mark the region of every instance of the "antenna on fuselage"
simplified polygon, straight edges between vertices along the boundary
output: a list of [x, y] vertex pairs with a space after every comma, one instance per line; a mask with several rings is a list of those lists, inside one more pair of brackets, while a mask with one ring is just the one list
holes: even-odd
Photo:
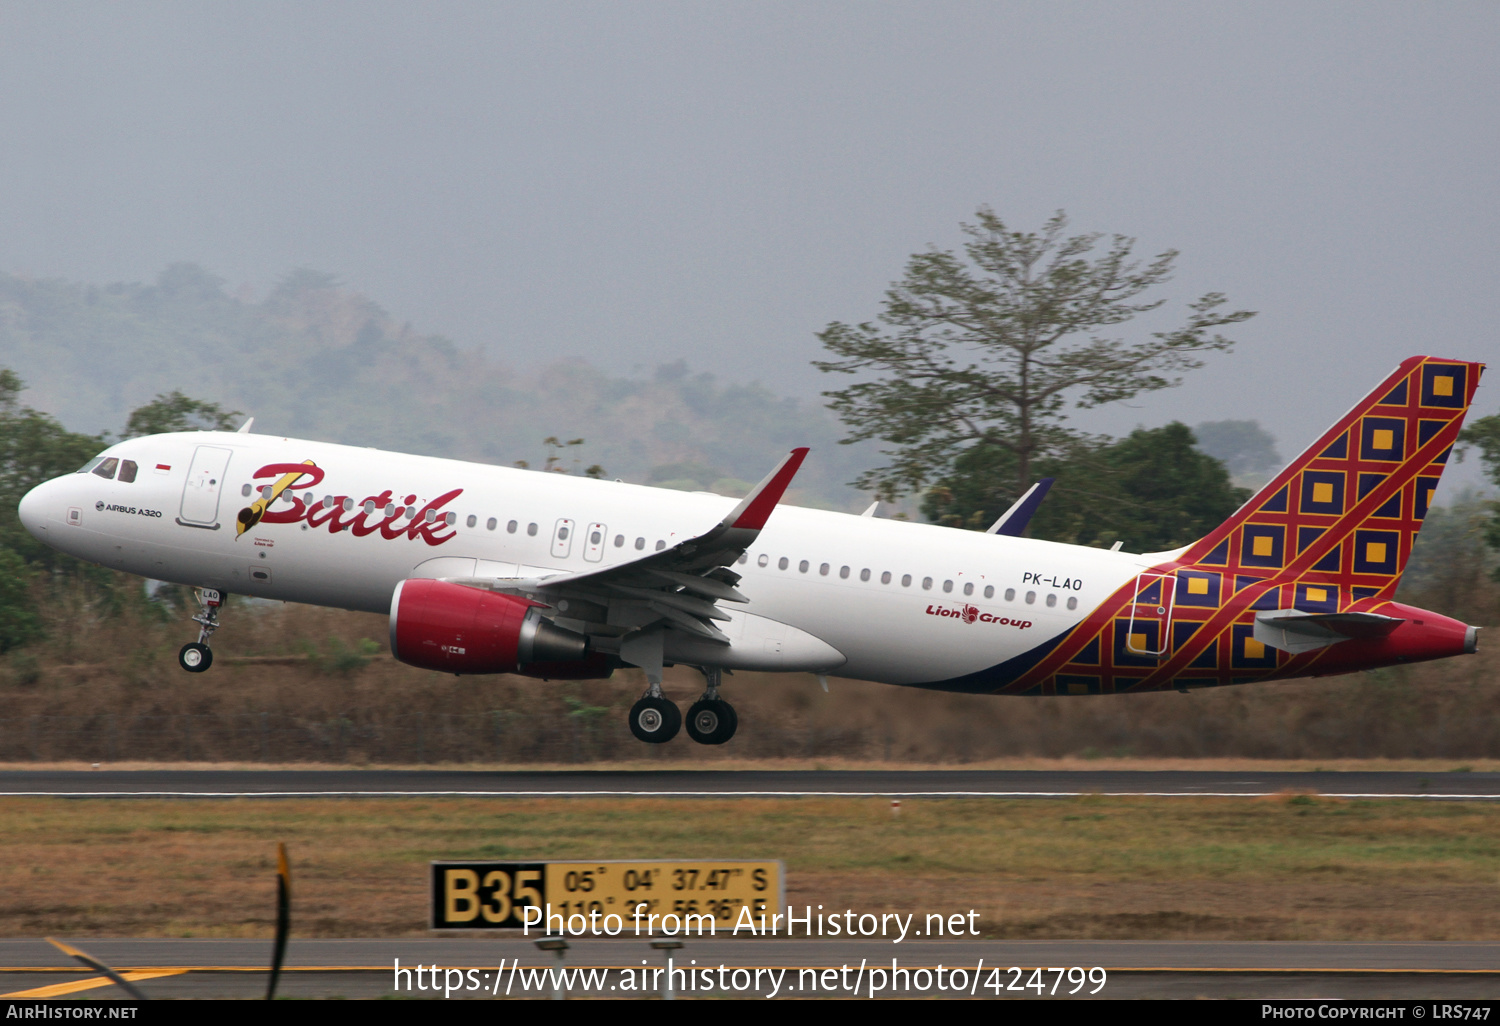
[[255, 419], [254, 416], [250, 417], [238, 428], [236, 433], [250, 433]]

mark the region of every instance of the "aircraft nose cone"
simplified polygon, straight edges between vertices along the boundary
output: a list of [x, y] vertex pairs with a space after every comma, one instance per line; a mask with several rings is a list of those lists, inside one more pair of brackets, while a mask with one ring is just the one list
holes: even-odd
[[23, 526], [31, 535], [39, 540], [45, 540], [47, 525], [46, 511], [48, 502], [45, 494], [48, 490], [49, 482], [36, 486], [23, 496], [18, 506], [18, 516]]

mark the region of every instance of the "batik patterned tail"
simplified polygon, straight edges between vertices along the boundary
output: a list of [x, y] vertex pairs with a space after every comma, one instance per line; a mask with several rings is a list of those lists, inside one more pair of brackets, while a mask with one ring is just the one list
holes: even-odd
[[1389, 598], [1398, 584], [1478, 384], [1483, 364], [1427, 357], [1410, 358], [1251, 499], [1234, 516], [1179, 557], [1180, 562], [1264, 574], [1295, 576], [1310, 572], [1336, 575], [1356, 598]]
[[1222, 525], [1181, 552], [1167, 554], [1105, 600], [1066, 636], [1018, 661], [946, 686], [1024, 694], [1089, 694], [1202, 687], [1341, 671], [1358, 647], [1277, 650], [1256, 636], [1256, 616], [1264, 611], [1341, 615], [1386, 607], [1394, 594], [1478, 383], [1482, 364], [1417, 356], [1404, 363]]

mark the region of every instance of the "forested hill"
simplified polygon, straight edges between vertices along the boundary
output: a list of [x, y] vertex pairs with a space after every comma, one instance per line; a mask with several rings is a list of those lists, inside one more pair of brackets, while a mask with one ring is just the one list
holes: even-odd
[[862, 498], [844, 484], [879, 458], [871, 446], [840, 446], [841, 426], [819, 404], [777, 397], [759, 385], [726, 384], [681, 363], [662, 367], [649, 379], [617, 378], [577, 361], [555, 361], [540, 371], [517, 373], [485, 355], [398, 322], [368, 298], [341, 287], [331, 275], [301, 270], [288, 275], [260, 302], [226, 293], [223, 281], [194, 264], [169, 266], [154, 284], [98, 285], [0, 275], [0, 364], [16, 371], [29, 387], [23, 400], [79, 432], [119, 431], [129, 411], [172, 389], [255, 416], [258, 431], [508, 465], [522, 459], [539, 468], [547, 456], [543, 438], [585, 439], [587, 444], [562, 451], [567, 466], [601, 464], [610, 477], [732, 492], [737, 480], [754, 482], [795, 444], [814, 448], [791, 499], [808, 504], [854, 509]]

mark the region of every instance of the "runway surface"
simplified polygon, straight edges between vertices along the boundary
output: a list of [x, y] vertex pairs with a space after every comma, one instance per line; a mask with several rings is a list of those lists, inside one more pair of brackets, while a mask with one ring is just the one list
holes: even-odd
[[[1064, 996], [1076, 985], [1075, 997], [1416, 998], [1483, 1000], [1500, 996], [1500, 943], [1386, 943], [908, 940], [730, 939], [689, 939], [673, 955], [675, 966], [698, 976], [678, 977], [679, 996], [709, 995], [848, 996], [857, 978], [864, 996], [876, 982], [872, 970], [883, 970], [888, 990], [892, 966], [927, 975], [908, 979], [909, 993], [886, 996], [937, 996], [935, 969], [941, 964], [949, 976], [945, 996], [1036, 998], [1039, 984], [1047, 997]], [[543, 968], [610, 970], [589, 980], [573, 978], [566, 989], [572, 994], [658, 997], [667, 953], [649, 948], [646, 938], [573, 939], [562, 964], [513, 931], [503, 936], [364, 940], [291, 940], [280, 993], [288, 996], [359, 997], [404, 996], [494, 999], [506, 997], [550, 997], [554, 979], [535, 974]], [[103, 939], [73, 941], [118, 970], [144, 973], [135, 984], [149, 997], [256, 997], [264, 994], [270, 941], [166, 939]], [[121, 997], [119, 990], [68, 964], [67, 959], [40, 939], [0, 940], [0, 998], [92, 981], [90, 988], [52, 997], [84, 999]], [[953, 970], [963, 971], [964, 987], [953, 988]], [[643, 985], [623, 994], [626, 978]], [[452, 990], [423, 986], [437, 979]], [[1105, 970], [1089, 980], [1087, 969]], [[396, 975], [396, 959], [408, 975]]]
[[903, 797], [1063, 797], [1084, 794], [1125, 795], [1214, 795], [1247, 796], [1302, 792], [1349, 798], [1500, 799], [1500, 772], [1291, 772], [923, 770], [791, 771], [740, 770], [591, 771], [331, 770], [205, 770], [0, 771], [0, 796], [187, 797], [578, 796], [744, 797], [833, 795]]

